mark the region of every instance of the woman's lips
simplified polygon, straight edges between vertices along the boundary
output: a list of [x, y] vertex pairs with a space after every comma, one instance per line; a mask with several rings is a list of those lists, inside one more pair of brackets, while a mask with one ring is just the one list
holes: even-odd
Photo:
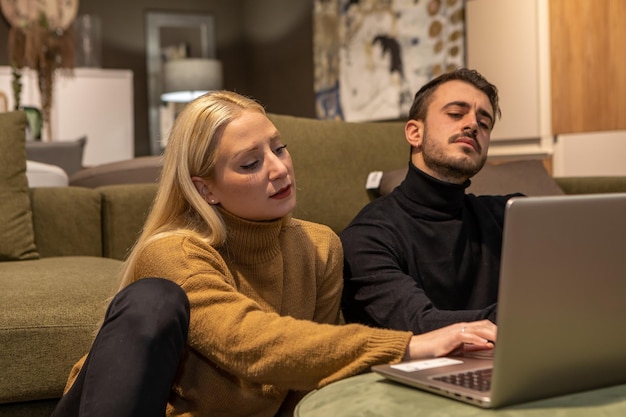
[[283, 199], [290, 196], [291, 194], [291, 185], [287, 185], [289, 186], [284, 187], [274, 194], [270, 196], [270, 198], [275, 199]]

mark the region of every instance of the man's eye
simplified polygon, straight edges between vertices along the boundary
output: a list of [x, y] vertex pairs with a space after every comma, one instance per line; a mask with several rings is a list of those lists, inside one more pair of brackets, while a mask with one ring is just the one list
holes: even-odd
[[449, 116], [452, 118], [456, 119], [460, 119], [463, 115], [459, 113], [449, 113]]
[[483, 122], [479, 122], [479, 124], [481, 127], [482, 128], [488, 130], [492, 127], [491, 126], [489, 123]]
[[282, 154], [287, 147], [287, 145], [285, 144], [276, 148], [274, 152], [275, 152], [275, 154]]

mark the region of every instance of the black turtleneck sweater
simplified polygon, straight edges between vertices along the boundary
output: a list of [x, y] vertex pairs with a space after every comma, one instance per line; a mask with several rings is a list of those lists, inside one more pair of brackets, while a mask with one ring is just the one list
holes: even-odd
[[342, 308], [346, 321], [422, 333], [454, 323], [488, 318], [495, 323], [505, 202], [517, 194], [502, 196], [478, 196], [464, 193], [471, 181], [460, 185], [443, 182], [428, 175], [410, 163], [407, 176], [393, 192], [372, 202], [362, 210], [341, 234], [345, 257]]

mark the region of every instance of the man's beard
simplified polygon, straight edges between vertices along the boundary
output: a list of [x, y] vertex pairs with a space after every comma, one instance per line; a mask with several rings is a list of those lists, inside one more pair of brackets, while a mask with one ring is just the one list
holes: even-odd
[[[472, 158], [463, 158], [446, 154], [445, 150], [439, 142], [435, 140], [430, 140], [426, 126], [424, 129], [424, 136], [421, 147], [422, 157], [426, 166], [432, 171], [438, 174], [440, 178], [453, 183], [461, 184], [475, 175], [481, 170], [485, 163], [487, 158], [487, 153], [481, 154], [481, 148], [476, 139], [477, 152], [480, 156], [479, 160]], [[448, 139], [448, 144], [455, 142], [460, 135], [454, 135]]]

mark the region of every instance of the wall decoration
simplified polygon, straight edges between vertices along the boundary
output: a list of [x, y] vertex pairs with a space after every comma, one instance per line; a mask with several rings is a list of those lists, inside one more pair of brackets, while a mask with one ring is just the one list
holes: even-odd
[[7, 48], [9, 63], [13, 69], [13, 84], [16, 107], [20, 102], [21, 85], [20, 77], [23, 68], [30, 68], [36, 71], [44, 126], [44, 140], [52, 140], [51, 115], [52, 110], [55, 75], [57, 69], [72, 70], [74, 65], [74, 37], [72, 25], [76, 17], [79, 4], [79, 0], [41, 0], [37, 1], [23, 0], [0, 0], [0, 4], [2, 12], [10, 24]]
[[314, 19], [314, 49], [316, 108], [318, 118], [329, 119], [342, 119], [347, 121], [392, 120], [406, 117], [415, 93], [424, 83], [446, 71], [463, 66], [465, 62], [464, 41], [464, 0], [315, 0]]

